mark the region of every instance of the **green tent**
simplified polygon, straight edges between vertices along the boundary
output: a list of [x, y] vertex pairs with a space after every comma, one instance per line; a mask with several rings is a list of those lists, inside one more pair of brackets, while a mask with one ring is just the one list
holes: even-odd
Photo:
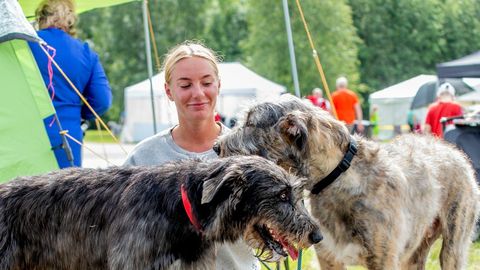
[[16, 176], [36, 174], [58, 169], [57, 163], [53, 153], [50, 148], [50, 143], [42, 120], [55, 113], [42, 78], [26, 40], [34, 40], [38, 39], [33, 29], [25, 19], [18, 4], [15, 0], [0, 0], [0, 57], [0, 78], [1, 82], [0, 115], [0, 182], [4, 182]]
[[[27, 41], [40, 41], [31, 24], [27, 21], [26, 17], [33, 17], [36, 7], [42, 0], [0, 0], [0, 79], [2, 83], [0, 89], [0, 183], [7, 181], [17, 176], [38, 174], [58, 169], [58, 165], [52, 150], [44, 125], [44, 119], [55, 113], [46, 88], [35, 61], [28, 45]], [[97, 8], [115, 5], [140, 0], [76, 0], [76, 4], [78, 13]]]
[[[138, 0], [75, 0], [76, 8], [76, 13], [80, 13], [97, 8], [105, 7], [135, 1], [140, 1]], [[26, 17], [30, 19], [34, 17], [36, 9], [38, 5], [42, 0], [18, 0], [21, 6]]]
[[[50, 144], [44, 125], [44, 119], [55, 113], [45, 85], [29, 47], [27, 41], [40, 41], [35, 31], [26, 19], [25, 14], [32, 17], [40, 0], [0, 0], [0, 79], [1, 83], [0, 91], [0, 183], [7, 181], [17, 176], [38, 174], [58, 169], [57, 163]], [[136, 0], [76, 0], [77, 12], [81, 12], [101, 7], [135, 1]]]

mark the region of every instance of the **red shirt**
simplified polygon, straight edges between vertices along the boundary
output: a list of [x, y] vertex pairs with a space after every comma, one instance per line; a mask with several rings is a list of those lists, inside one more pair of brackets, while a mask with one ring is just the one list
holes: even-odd
[[435, 103], [430, 106], [426, 117], [425, 124], [428, 124], [431, 128], [431, 133], [439, 137], [443, 137], [443, 132], [442, 125], [439, 120], [443, 117], [447, 117], [458, 116], [463, 114], [461, 106], [454, 102], [450, 102], [440, 101]]
[[306, 98], [311, 101], [312, 104], [326, 111], [328, 111], [330, 110], [330, 106], [329, 102], [325, 99], [323, 98], [319, 98], [315, 96], [311, 95], [310, 95], [306, 97]]
[[339, 120], [343, 121], [347, 124], [353, 124], [356, 118], [355, 111], [355, 105], [359, 102], [356, 94], [352, 91], [348, 89], [339, 89], [332, 94], [332, 101], [336, 111]]

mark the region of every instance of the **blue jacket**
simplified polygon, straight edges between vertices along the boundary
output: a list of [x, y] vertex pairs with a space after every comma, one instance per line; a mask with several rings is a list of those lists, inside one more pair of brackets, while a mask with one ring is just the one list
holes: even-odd
[[[38, 35], [50, 46], [56, 50], [54, 59], [67, 76], [81, 93], [99, 116], [104, 113], [110, 108], [112, 100], [111, 90], [106, 76], [97, 54], [86, 43], [72, 37], [67, 33], [62, 30], [54, 28], [49, 28], [38, 31]], [[54, 93], [49, 88], [50, 97], [54, 94], [53, 103], [63, 130], [68, 130], [68, 134], [81, 142], [83, 141], [83, 136], [81, 128], [81, 119], [94, 119], [94, 116], [58, 70], [52, 62]], [[70, 167], [65, 151], [61, 148], [62, 140], [59, 134], [59, 129], [56, 123], [51, 124], [53, 117], [49, 117], [44, 121], [49, 138], [60, 168]], [[37, 43], [29, 43], [31, 50], [47, 87], [49, 83], [48, 68], [48, 58]], [[75, 166], [81, 166], [81, 146], [69, 139], [68, 140], [72, 149]]]

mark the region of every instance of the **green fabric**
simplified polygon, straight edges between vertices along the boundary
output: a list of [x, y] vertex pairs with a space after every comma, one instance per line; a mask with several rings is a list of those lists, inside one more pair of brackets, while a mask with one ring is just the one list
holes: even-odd
[[[87, 11], [97, 8], [106, 7], [134, 1], [141, 1], [139, 0], [75, 0], [77, 13], [81, 13]], [[33, 18], [35, 15], [35, 11], [37, 7], [42, 0], [18, 0], [23, 10], [26, 17], [29, 18]]]
[[32, 54], [26, 41], [20, 40], [12, 40], [7, 42], [0, 43], [0, 79], [2, 83], [0, 89], [0, 182], [4, 182], [16, 176], [37, 174], [59, 169], [50, 145], [43, 122], [44, 118], [54, 113], [47, 91]]

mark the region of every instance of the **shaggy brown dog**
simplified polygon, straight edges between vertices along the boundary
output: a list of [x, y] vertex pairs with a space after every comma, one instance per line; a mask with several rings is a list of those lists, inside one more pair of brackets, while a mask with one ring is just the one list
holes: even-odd
[[315, 247], [322, 269], [345, 269], [345, 264], [360, 264], [372, 269], [382, 270], [407, 269], [423, 269], [429, 249], [434, 241], [441, 235], [443, 242], [440, 259], [443, 270], [461, 269], [465, 266], [466, 258], [479, 208], [479, 192], [472, 168], [464, 154], [447, 143], [429, 136], [407, 135], [399, 137], [389, 144], [380, 144], [357, 136], [351, 137], [343, 123], [336, 120], [327, 113], [290, 95], [275, 103], [261, 103], [248, 110], [246, 117], [233, 131], [219, 140], [213, 148], [222, 156], [241, 154], [256, 154], [274, 161], [288, 170], [308, 178], [312, 213], [319, 220], [324, 240]]

